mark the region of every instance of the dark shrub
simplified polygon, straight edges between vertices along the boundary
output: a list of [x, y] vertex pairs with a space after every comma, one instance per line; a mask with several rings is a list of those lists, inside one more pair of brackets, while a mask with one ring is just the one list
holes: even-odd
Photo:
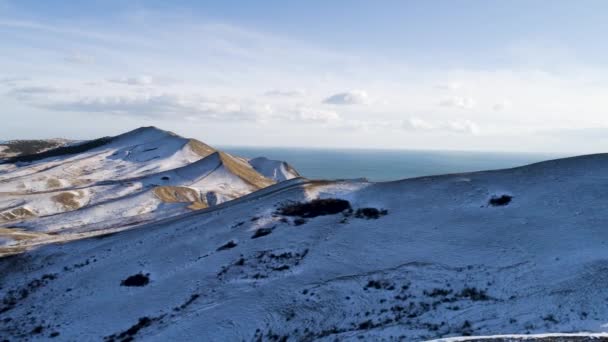
[[373, 322], [370, 319], [359, 324], [358, 328], [361, 330], [367, 330], [373, 328], [374, 326]]
[[467, 287], [462, 290], [459, 294], [460, 297], [463, 297], [468, 298], [473, 301], [482, 301], [489, 300], [490, 298], [486, 293], [484, 290], [478, 290], [477, 288], [471, 287]]
[[271, 234], [272, 230], [272, 228], [258, 228], [254, 233], [251, 238], [254, 239], [265, 236]]
[[424, 291], [423, 292], [424, 294], [430, 297], [444, 296], [444, 297], [452, 293], [452, 290], [449, 290], [436, 288], [431, 291], [432, 292]]
[[371, 219], [377, 219], [380, 217], [388, 214], [388, 211], [384, 209], [380, 210], [376, 208], [361, 208], [356, 210], [355, 215], [356, 218]]
[[512, 199], [512, 196], [503, 194], [503, 195], [497, 197], [497, 196], [492, 197], [489, 201], [489, 204], [492, 206], [504, 206], [510, 203]]
[[285, 205], [278, 209], [277, 213], [286, 216], [296, 216], [304, 218], [311, 218], [319, 216], [337, 214], [346, 210], [351, 209], [350, 203], [348, 201], [340, 199], [316, 199], [309, 202], [292, 203]]
[[237, 246], [237, 243], [235, 241], [231, 240], [226, 243], [218, 248], [217, 251], [220, 251], [229, 249], [233, 248]]
[[305, 224], [307, 221], [305, 219], [301, 218], [298, 218], [294, 220], [294, 224], [295, 226], [299, 226]]
[[150, 280], [149, 278], [149, 274], [145, 274], [139, 273], [140, 274], [133, 275], [122, 281], [121, 282], [121, 286], [136, 287], [140, 287], [144, 286], [148, 284]]

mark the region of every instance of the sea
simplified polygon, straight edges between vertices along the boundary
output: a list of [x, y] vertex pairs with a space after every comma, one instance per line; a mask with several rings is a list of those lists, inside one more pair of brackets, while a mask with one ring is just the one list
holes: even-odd
[[287, 161], [303, 176], [310, 179], [344, 179], [365, 178], [371, 181], [387, 181], [433, 175], [510, 168], [567, 156], [562, 154], [533, 153], [489, 152], [450, 151], [350, 149], [285, 148], [275, 147], [220, 147], [229, 153], [244, 157], [251, 158], [262, 156], [272, 159]]

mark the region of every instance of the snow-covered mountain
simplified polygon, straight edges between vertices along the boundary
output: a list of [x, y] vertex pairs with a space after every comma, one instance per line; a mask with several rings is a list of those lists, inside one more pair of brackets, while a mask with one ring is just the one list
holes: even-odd
[[184, 138], [169, 132], [152, 127], [145, 127], [117, 136], [75, 143], [33, 155], [22, 155], [7, 159], [0, 166], [0, 227], [17, 228], [47, 234], [57, 234], [94, 232], [131, 226], [217, 205], [271, 185], [277, 181], [297, 177], [297, 172], [283, 173], [286, 163], [266, 160], [263, 170], [271, 174], [281, 174], [282, 178], [267, 177], [253, 169], [248, 160], [219, 151], [197, 140]]
[[[467, 335], [494, 335], [540, 333], [539, 341], [582, 341], [607, 338], [608, 300], [608, 229], [608, 155], [592, 155], [546, 162], [506, 170], [427, 177], [384, 183], [291, 179], [220, 204], [112, 234], [58, 244], [46, 244], [28, 252], [0, 259], [0, 336], [9, 340], [43, 340], [54, 337], [59, 340], [152, 341], [277, 341], [394, 340], [417, 341]], [[142, 178], [127, 177], [128, 173], [116, 172], [140, 188], [158, 182], [146, 168], [132, 167]], [[169, 183], [179, 177], [192, 180], [188, 171], [170, 174]], [[600, 335], [545, 335], [546, 333], [596, 332]], [[516, 335], [480, 339], [497, 341], [516, 340]], [[102, 173], [92, 164], [85, 179]], [[207, 151], [220, 164], [224, 154]], [[178, 157], [172, 170], [187, 164]], [[33, 233], [22, 231], [24, 241]], [[148, 159], [131, 151], [133, 158]], [[223, 168], [230, 169], [230, 162], [223, 161]]]

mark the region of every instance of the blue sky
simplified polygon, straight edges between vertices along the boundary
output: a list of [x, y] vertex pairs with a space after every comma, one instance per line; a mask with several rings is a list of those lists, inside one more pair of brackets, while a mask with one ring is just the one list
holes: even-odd
[[0, 139], [64, 136], [82, 138], [114, 134], [142, 125], [154, 125], [213, 144], [291, 146], [579, 152], [599, 152], [608, 149], [607, 127], [608, 81], [606, 45], [601, 42], [608, 31], [605, 15], [608, 4], [602, 1], [348, 1], [96, 1], [80, 2], [0, 0], [0, 117]]

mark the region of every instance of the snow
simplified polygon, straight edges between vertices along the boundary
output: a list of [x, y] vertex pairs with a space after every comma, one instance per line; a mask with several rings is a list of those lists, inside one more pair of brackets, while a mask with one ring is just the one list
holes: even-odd
[[[510, 334], [608, 333], [607, 279], [608, 237], [607, 225], [608, 155], [593, 155], [547, 162], [505, 170], [418, 178], [386, 183], [355, 181], [326, 182], [292, 179], [203, 210], [157, 220], [111, 235], [55, 244], [44, 244], [26, 253], [0, 260], [0, 288], [6, 300], [0, 307], [0, 336], [9, 339], [45, 340], [52, 332], [58, 332], [61, 340], [97, 340], [129, 329], [145, 316], [151, 320], [133, 337], [150, 341], [185, 340], [225, 341], [230, 340], [270, 340], [287, 336], [289, 340], [392, 340], [419, 341], [466, 335], [486, 336]], [[388, 210], [388, 214], [374, 220], [339, 214], [308, 218], [304, 224], [294, 225], [294, 218], [274, 214], [282, 204], [319, 198], [346, 198], [354, 209], [369, 207]], [[150, 283], [143, 287], [120, 287], [121, 280], [141, 272], [150, 276]], [[197, 181], [230, 186], [236, 181], [225, 170]], [[509, 193], [514, 198], [505, 206], [490, 206], [487, 199]], [[252, 239], [258, 229], [265, 229], [271, 233]], [[230, 240], [237, 242], [235, 247], [218, 251]], [[112, 230], [127, 222], [117, 216]], [[132, 198], [135, 207], [146, 199]], [[38, 326], [44, 326], [40, 334], [31, 333]], [[15, 295], [28, 288], [25, 298]], [[37, 288], [27, 287], [38, 278]], [[82, 220], [95, 215], [83, 213]]]
[[276, 181], [283, 181], [298, 177], [300, 175], [289, 165], [283, 161], [271, 160], [267, 158], [263, 157], [260, 157], [249, 160], [249, 162], [254, 169], [266, 177], [273, 179]]
[[[225, 167], [226, 158], [239, 159], [228, 155], [221, 157], [220, 153], [201, 143], [152, 127], [143, 127], [109, 139], [107, 143], [80, 153], [48, 158], [18, 165], [4, 164], [0, 176], [0, 226], [4, 217], [5, 224], [35, 231], [51, 231], [57, 233], [76, 230], [80, 232], [153, 221], [185, 213], [198, 208], [189, 208], [188, 203], [168, 203], [153, 192], [157, 186], [186, 187], [198, 192], [201, 199], [212, 199], [211, 205], [216, 205], [260, 189], [260, 185], [253, 185], [248, 182], [247, 175], [240, 175]], [[25, 207], [33, 216], [25, 220], [9, 219], [14, 211], [22, 211]], [[273, 184], [275, 180], [267, 179], [267, 184]], [[254, 173], [252, 167], [243, 162]]]

